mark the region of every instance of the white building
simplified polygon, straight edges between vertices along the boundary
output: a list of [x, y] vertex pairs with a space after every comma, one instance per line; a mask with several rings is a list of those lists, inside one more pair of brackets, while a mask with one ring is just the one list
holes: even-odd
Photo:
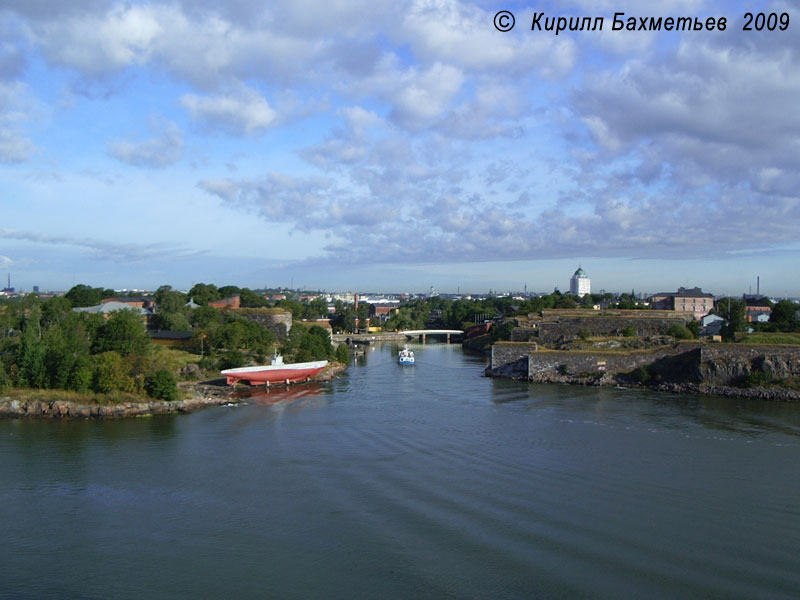
[[590, 279], [583, 270], [579, 266], [579, 269], [575, 271], [570, 281], [570, 292], [581, 297], [591, 293], [591, 288]]

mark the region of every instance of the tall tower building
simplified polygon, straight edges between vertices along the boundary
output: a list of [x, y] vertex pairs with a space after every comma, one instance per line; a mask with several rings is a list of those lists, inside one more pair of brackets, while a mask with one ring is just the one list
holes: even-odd
[[570, 292], [581, 297], [591, 293], [591, 286], [590, 279], [580, 266], [573, 275], [570, 281]]

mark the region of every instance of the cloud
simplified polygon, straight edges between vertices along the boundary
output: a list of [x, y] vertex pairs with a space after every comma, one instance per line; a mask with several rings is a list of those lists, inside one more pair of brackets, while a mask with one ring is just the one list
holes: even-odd
[[17, 163], [26, 161], [32, 156], [36, 149], [35, 145], [22, 133], [22, 126], [25, 122], [30, 120], [30, 112], [36, 104], [35, 100], [31, 98], [28, 88], [25, 84], [17, 82], [6, 82], [0, 81], [0, 162], [11, 163]]
[[122, 263], [138, 263], [150, 261], [158, 262], [184, 259], [203, 254], [202, 252], [192, 251], [165, 243], [145, 244], [129, 244], [89, 238], [80, 238], [69, 236], [56, 236], [4, 228], [0, 230], [0, 238], [18, 240], [41, 245], [66, 246], [78, 248], [94, 259]]
[[108, 143], [108, 150], [110, 155], [127, 164], [140, 167], [162, 169], [172, 165], [180, 159], [184, 142], [179, 128], [173, 122], [169, 121], [161, 125], [155, 124], [154, 126], [162, 128], [155, 137], [141, 141], [114, 140]]
[[239, 135], [251, 135], [263, 132], [276, 123], [277, 114], [263, 97], [257, 92], [251, 88], [242, 86], [228, 93], [203, 97], [192, 94], [186, 94], [181, 99], [181, 103], [190, 113], [193, 117], [212, 130], [217, 130]]
[[15, 262], [10, 258], [6, 256], [0, 255], [0, 268], [7, 268], [11, 265]]

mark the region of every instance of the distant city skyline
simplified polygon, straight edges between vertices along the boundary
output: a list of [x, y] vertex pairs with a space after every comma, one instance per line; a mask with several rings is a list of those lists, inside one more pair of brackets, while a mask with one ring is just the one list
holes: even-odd
[[[788, 0], [765, 0], [756, 10], [792, 14], [788, 31], [742, 31], [743, 14], [756, 8], [747, 0], [665, 0], [656, 6], [638, 2], [543, 1], [534, 7], [548, 17], [605, 17], [602, 31], [531, 31], [534, 8], [518, 0], [352, 0], [333, 3], [287, 0], [218, 3], [205, 0], [83, 0], [45, 5], [14, 0], [0, 8], [0, 277], [11, 273], [15, 288], [68, 289], [73, 285], [152, 288], [165, 284], [184, 290], [196, 282], [247, 287], [309, 287], [332, 290], [374, 289], [481, 293], [490, 290], [565, 291], [578, 264], [590, 274], [593, 290], [659, 292], [697, 285], [718, 296], [747, 294], [760, 274], [763, 294], [800, 297], [800, 110], [800, 11]], [[726, 31], [612, 31], [613, 14], [644, 17], [727, 17]], [[502, 9], [518, 16], [513, 31], [497, 31], [493, 16]]]

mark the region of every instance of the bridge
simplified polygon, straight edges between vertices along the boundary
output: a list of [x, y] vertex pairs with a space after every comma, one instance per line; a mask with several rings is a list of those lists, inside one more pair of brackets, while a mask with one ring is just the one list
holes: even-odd
[[446, 335], [447, 344], [450, 342], [451, 335], [463, 335], [463, 330], [435, 330], [429, 329], [427, 330], [407, 330], [398, 332], [409, 337], [416, 336], [420, 336], [422, 343], [425, 343], [427, 335]]

